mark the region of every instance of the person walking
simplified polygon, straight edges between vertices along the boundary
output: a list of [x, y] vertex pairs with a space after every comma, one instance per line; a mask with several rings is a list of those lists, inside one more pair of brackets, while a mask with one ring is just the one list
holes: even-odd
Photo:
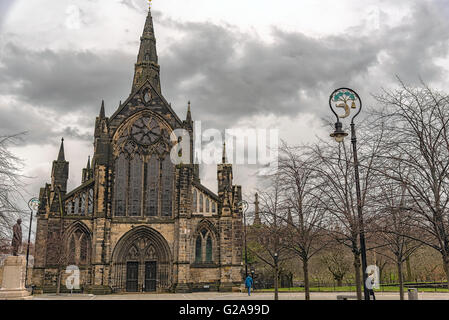
[[251, 296], [251, 289], [253, 285], [253, 280], [251, 276], [249, 275], [248, 275], [245, 281], [245, 285], [248, 289], [248, 296]]
[[374, 290], [375, 279], [374, 270], [373, 270], [368, 274], [367, 279], [367, 281], [366, 281], [368, 285], [368, 289], [369, 295], [373, 297], [373, 300], [376, 300]]

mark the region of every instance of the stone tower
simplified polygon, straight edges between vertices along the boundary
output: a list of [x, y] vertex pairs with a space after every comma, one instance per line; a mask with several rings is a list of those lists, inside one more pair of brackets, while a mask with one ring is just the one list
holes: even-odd
[[190, 141], [188, 163], [175, 164], [169, 155], [175, 144], [170, 137], [175, 130], [183, 129], [190, 137], [194, 136], [194, 125], [189, 101], [185, 120], [181, 120], [162, 94], [152, 15], [149, 10], [144, 26], [130, 95], [110, 116], [106, 116], [105, 101], [101, 102], [99, 115], [95, 119], [93, 156], [82, 171], [81, 185], [67, 193], [68, 164], [65, 160], [63, 143], [57, 160], [53, 163], [52, 182], [41, 189], [36, 238], [36, 252], [33, 282], [37, 291], [50, 292], [55, 291], [58, 275], [69, 265], [76, 265], [80, 271], [82, 291], [98, 294], [114, 292], [183, 292], [216, 290], [228, 291], [242, 283], [242, 232], [241, 187], [233, 184], [232, 165], [227, 163], [225, 148], [222, 163], [217, 166], [218, 195], [200, 183], [199, 164], [194, 163], [194, 143]]

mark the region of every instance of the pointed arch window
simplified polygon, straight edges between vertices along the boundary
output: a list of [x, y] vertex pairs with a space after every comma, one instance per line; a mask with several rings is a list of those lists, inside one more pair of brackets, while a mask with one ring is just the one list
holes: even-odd
[[141, 210], [142, 181], [142, 161], [139, 155], [137, 153], [130, 162], [130, 174], [129, 191], [130, 189], [129, 196], [129, 216], [140, 216], [141, 214], [140, 210]]
[[212, 202], [212, 213], [216, 213], [216, 203], [214, 202]]
[[201, 214], [204, 210], [204, 205], [203, 207], [204, 202], [203, 195], [204, 194], [200, 193], [199, 200], [199, 212], [201, 212]]
[[193, 192], [193, 197], [192, 202], [193, 200], [193, 212], [197, 212], [197, 192], [195, 188]]
[[126, 196], [127, 175], [128, 167], [128, 161], [123, 153], [117, 158], [115, 165], [115, 175], [116, 175], [114, 188], [115, 210], [115, 216], [125, 216], [126, 214], [125, 208]]
[[207, 238], [206, 245], [206, 262], [212, 262], [212, 239], [209, 235]]
[[159, 179], [160, 175], [159, 170], [159, 161], [154, 154], [149, 161], [147, 165], [146, 180], [146, 192], [145, 215], [148, 216], [158, 216], [158, 203], [159, 183]]
[[174, 173], [174, 166], [172, 163], [169, 155], [168, 154], [162, 162], [161, 183], [162, 188], [161, 197], [161, 215], [171, 217], [172, 215], [172, 203], [173, 185], [174, 181], [173, 177]]
[[86, 194], [84, 191], [81, 195], [80, 215], [84, 216], [86, 213]]
[[213, 263], [213, 238], [210, 230], [206, 228], [202, 228], [200, 232], [197, 235], [195, 243], [195, 263]]
[[210, 203], [209, 198], [206, 198], [206, 212], [210, 212]]
[[90, 238], [88, 234], [80, 229], [77, 229], [73, 232], [72, 232], [68, 239], [67, 250], [68, 250], [67, 261], [68, 265], [85, 265], [89, 264], [90, 244]]
[[93, 212], [93, 189], [89, 189], [88, 194], [88, 214], [92, 214]]
[[202, 236], [200, 235], [198, 235], [196, 239], [195, 254], [195, 262], [200, 263], [202, 262]]

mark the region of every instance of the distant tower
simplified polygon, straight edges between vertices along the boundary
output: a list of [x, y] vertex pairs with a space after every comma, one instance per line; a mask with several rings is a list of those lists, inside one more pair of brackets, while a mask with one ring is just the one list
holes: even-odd
[[259, 206], [258, 193], [256, 193], [255, 196], [255, 203], [254, 201], [255, 209], [255, 213], [253, 225], [261, 225], [261, 221], [259, 211]]

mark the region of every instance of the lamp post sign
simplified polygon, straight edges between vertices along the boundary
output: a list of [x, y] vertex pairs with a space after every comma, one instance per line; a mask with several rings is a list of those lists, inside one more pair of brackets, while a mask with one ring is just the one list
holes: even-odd
[[347, 88], [338, 88], [330, 95], [329, 102], [329, 107], [337, 119], [335, 126], [335, 131], [330, 136], [334, 138], [339, 143], [343, 142], [348, 133], [343, 130], [343, 126], [340, 120], [348, 118], [352, 115], [350, 126], [351, 128], [351, 141], [353, 149], [354, 166], [357, 202], [357, 208], [359, 224], [360, 250], [362, 263], [364, 294], [364, 300], [370, 300], [369, 292], [366, 285], [367, 275], [367, 262], [366, 253], [364, 224], [362, 210], [361, 196], [357, 149], [357, 141], [354, 120], [360, 113], [362, 109], [362, 102], [358, 94], [354, 90]]

